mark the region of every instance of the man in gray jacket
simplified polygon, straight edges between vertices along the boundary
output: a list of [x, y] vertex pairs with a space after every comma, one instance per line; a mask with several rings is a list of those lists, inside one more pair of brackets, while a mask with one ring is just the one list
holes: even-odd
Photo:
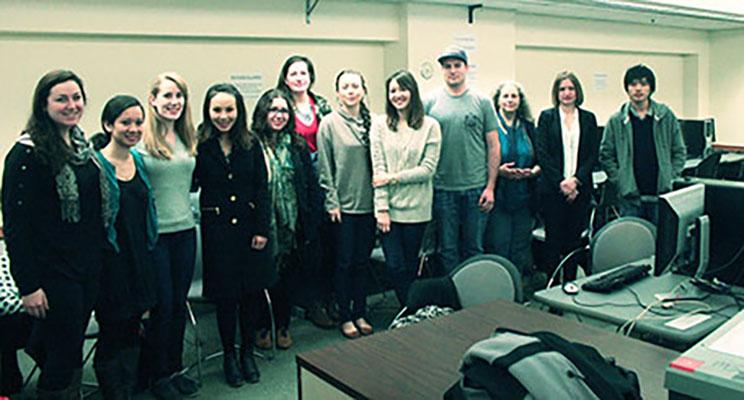
[[672, 180], [681, 175], [686, 158], [686, 150], [678, 121], [672, 110], [665, 105], [650, 99], [656, 88], [654, 73], [647, 66], [640, 64], [627, 69], [624, 79], [624, 86], [630, 101], [623, 104], [618, 112], [611, 116], [606, 125], [600, 148], [599, 160], [611, 183], [617, 191], [619, 208], [621, 216], [637, 216], [656, 223], [658, 214], [657, 209], [658, 195], [670, 191], [672, 187]]

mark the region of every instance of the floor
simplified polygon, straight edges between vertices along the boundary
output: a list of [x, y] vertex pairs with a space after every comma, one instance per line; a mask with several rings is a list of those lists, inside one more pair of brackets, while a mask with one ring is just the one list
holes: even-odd
[[[290, 350], [277, 350], [274, 360], [266, 359], [272, 351], [261, 351], [264, 357], [257, 360], [261, 375], [261, 381], [254, 385], [246, 384], [237, 389], [229, 387], [224, 381], [221, 358], [214, 358], [203, 363], [202, 370], [202, 390], [197, 398], [206, 399], [293, 399], [297, 399], [297, 371], [295, 361], [295, 354], [309, 350], [324, 347], [333, 343], [346, 340], [337, 329], [325, 330], [319, 329], [303, 318], [297, 316], [292, 319], [290, 332], [295, 343]], [[368, 319], [378, 331], [384, 330], [398, 311], [398, 303], [393, 292], [389, 291], [384, 293], [370, 296], [368, 300]], [[221, 350], [213, 306], [201, 305], [196, 310], [199, 326], [199, 333], [203, 341], [203, 355], [208, 355]], [[186, 334], [186, 346], [183, 361], [187, 364], [197, 361], [194, 345], [194, 330], [188, 326]], [[28, 387], [20, 395], [13, 395], [13, 399], [34, 399], [35, 375]], [[30, 359], [24, 353], [18, 352], [22, 370], [25, 376], [33, 366]], [[84, 382], [96, 382], [90, 361], [84, 368]], [[92, 387], [85, 390], [91, 394], [85, 399], [101, 399], [100, 395]], [[145, 400], [155, 399], [148, 393], [141, 393], [135, 398]], [[197, 367], [190, 370], [191, 377], [198, 378]]]

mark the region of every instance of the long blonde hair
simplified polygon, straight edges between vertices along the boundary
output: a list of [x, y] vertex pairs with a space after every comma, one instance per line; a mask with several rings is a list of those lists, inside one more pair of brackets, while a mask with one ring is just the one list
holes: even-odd
[[165, 125], [157, 111], [152, 104], [152, 99], [157, 96], [161, 85], [166, 80], [173, 82], [179, 89], [184, 97], [184, 108], [181, 115], [174, 125], [175, 133], [185, 146], [188, 152], [192, 156], [196, 154], [197, 139], [190, 108], [188, 87], [184, 79], [178, 74], [174, 72], [166, 72], [159, 75], [151, 85], [149, 93], [148, 106], [146, 112], [146, 118], [147, 122], [144, 129], [143, 142], [147, 151], [155, 157], [165, 159], [170, 159], [172, 155], [172, 150], [165, 140]]

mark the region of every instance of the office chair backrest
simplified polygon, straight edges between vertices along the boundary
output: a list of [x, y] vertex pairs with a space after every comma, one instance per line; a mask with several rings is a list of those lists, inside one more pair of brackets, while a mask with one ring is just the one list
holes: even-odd
[[709, 178], [713, 179], [717, 178], [718, 172], [718, 166], [722, 156], [722, 152], [716, 152], [709, 155], [702, 160], [694, 170], [694, 176], [704, 178]]
[[522, 288], [520, 275], [517, 269], [509, 260], [497, 255], [487, 254], [472, 257], [465, 261], [449, 275], [454, 284], [460, 304], [464, 308], [500, 299], [522, 302]]
[[610, 222], [600, 229], [590, 242], [591, 264], [591, 272], [595, 274], [631, 262], [655, 255], [656, 227], [644, 219], [633, 217], [622, 217]]

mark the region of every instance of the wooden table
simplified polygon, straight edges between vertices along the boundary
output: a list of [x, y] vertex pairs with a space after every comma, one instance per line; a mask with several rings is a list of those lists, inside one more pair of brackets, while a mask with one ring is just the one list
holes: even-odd
[[665, 367], [679, 354], [671, 350], [589, 326], [510, 302], [498, 301], [492, 303], [471, 307], [453, 314], [405, 328], [380, 333], [367, 337], [298, 354], [296, 358], [298, 369], [298, 391], [300, 399], [346, 399], [351, 398], [374, 399], [441, 399], [445, 391], [460, 377], [459, 368], [461, 357], [472, 344], [489, 336], [496, 327], [504, 327], [524, 332], [551, 331], [569, 340], [593, 345], [605, 356], [615, 357], [619, 365], [632, 369], [639, 375], [644, 399], [663, 399], [667, 397], [663, 382]]

